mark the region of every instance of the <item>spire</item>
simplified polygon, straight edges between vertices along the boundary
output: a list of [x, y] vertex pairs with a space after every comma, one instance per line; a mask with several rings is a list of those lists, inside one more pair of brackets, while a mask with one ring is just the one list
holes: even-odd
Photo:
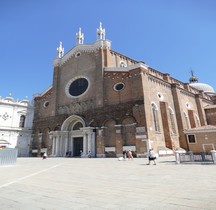
[[105, 40], [105, 27], [103, 30], [102, 26], [102, 22], [100, 22], [100, 25], [98, 29], [97, 30], [97, 34], [96, 32], [97, 36], [97, 40]]
[[190, 74], [191, 72], [191, 77], [189, 78], [189, 82], [192, 83], [198, 82], [198, 79], [195, 75], [194, 77], [194, 73], [192, 69], [191, 68]]
[[58, 58], [62, 58], [64, 55], [64, 48], [62, 47], [62, 43], [60, 40], [60, 44], [58, 48], [57, 47]]
[[81, 28], [79, 28], [79, 32], [77, 33], [76, 34], [77, 44], [83, 44], [84, 40], [84, 33], [81, 33]]

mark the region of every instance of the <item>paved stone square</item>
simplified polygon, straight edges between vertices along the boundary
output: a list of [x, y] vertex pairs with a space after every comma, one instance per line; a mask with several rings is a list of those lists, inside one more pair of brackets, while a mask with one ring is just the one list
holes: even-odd
[[134, 210], [163, 210], [167, 209], [174, 210], [187, 210], [192, 209], [216, 210], [216, 165], [210, 164], [186, 164], [176, 165], [174, 157], [165, 157], [157, 159], [157, 165], [146, 165], [148, 159], [144, 158], [138, 158], [131, 161], [120, 161], [116, 158], [93, 158], [89, 159], [79, 158], [50, 158], [46, 160], [39, 158], [18, 158], [15, 166], [0, 166], [0, 210], [67, 210], [69, 209], [82, 210], [88, 209], [97, 210], [105, 209]]

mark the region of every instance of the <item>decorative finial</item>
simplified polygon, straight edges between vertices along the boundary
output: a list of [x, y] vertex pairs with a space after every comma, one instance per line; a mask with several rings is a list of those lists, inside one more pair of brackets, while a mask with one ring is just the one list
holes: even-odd
[[62, 43], [60, 40], [60, 44], [58, 48], [57, 47], [58, 58], [62, 58], [64, 55], [64, 48], [62, 47]]
[[77, 33], [76, 34], [77, 44], [83, 44], [84, 40], [84, 33], [81, 33], [81, 28], [79, 28], [79, 32]]
[[191, 77], [189, 78], [189, 82], [192, 83], [198, 82], [198, 79], [195, 75], [194, 77], [194, 72], [191, 67], [190, 74], [191, 72]]
[[103, 30], [102, 26], [102, 22], [100, 22], [100, 25], [98, 29], [97, 30], [97, 34], [96, 32], [97, 36], [97, 40], [105, 40], [105, 27]]

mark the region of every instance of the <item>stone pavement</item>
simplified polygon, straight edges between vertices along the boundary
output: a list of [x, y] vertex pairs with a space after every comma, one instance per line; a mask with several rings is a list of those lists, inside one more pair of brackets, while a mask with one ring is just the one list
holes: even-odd
[[86, 210], [84, 209], [97, 210], [109, 209], [116, 210], [192, 210], [199, 209], [208, 210], [216, 210], [216, 165], [210, 164], [186, 164], [176, 165], [174, 157], [160, 157], [157, 161], [157, 165], [146, 165], [147, 158], [138, 158], [131, 161], [120, 161], [116, 158], [93, 158], [89, 159], [79, 158], [50, 158], [46, 160], [39, 158], [18, 158], [15, 166], [0, 166], [0, 210], [67, 210], [71, 209], [78, 210]]

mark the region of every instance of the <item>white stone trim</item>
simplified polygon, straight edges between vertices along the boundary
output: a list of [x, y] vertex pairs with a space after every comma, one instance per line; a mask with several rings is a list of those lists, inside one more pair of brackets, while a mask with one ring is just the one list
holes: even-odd
[[148, 66], [142, 63], [138, 63], [125, 67], [108, 67], [104, 68], [104, 71], [109, 72], [121, 72], [128, 71], [138, 68], [143, 68], [147, 70], [148, 70]]
[[[117, 92], [124, 90], [126, 85], [124, 84], [126, 83], [120, 82], [116, 83], [113, 85], [113, 90]], [[119, 90], [116, 89], [116, 86], [120, 84], [124, 85], [123, 86], [123, 88]]]
[[215, 150], [214, 144], [212, 144], [208, 143], [210, 144], [202, 144], [203, 150], [205, 153], [206, 151], [205, 146], [212, 146], [212, 150]]
[[123, 146], [123, 152], [125, 150], [129, 151], [127, 150], [136, 151], [136, 146]]
[[[72, 98], [78, 98], [86, 94], [89, 89], [91, 84], [89, 79], [85, 76], [78, 76], [73, 78], [66, 84], [65, 88], [65, 92], [67, 96], [67, 97]], [[82, 79], [82, 78], [86, 79], [88, 82], [88, 86], [86, 90], [81, 94], [77, 96], [73, 96], [69, 93], [69, 89], [71, 84], [78, 79]]]
[[184, 133], [187, 134], [191, 135], [189, 134], [193, 135], [194, 133], [194, 135], [198, 133], [206, 133], [204, 134], [212, 133], [216, 133], [216, 128], [210, 128], [202, 129], [202, 127], [199, 127], [195, 129], [191, 128], [193, 129], [186, 129], [185, 128]]
[[33, 96], [34, 98], [43, 96], [43, 95], [49, 91], [52, 87], [52, 85], [50, 86], [40, 94], [38, 93], [39, 94], [34, 94]]
[[107, 40], [99, 40], [92, 44], [81, 44], [77, 45], [63, 56], [61, 59], [58, 58], [54, 60], [54, 66], [59, 65], [61, 66], [62, 65], [70, 59], [71, 57], [75, 56], [77, 52], [94, 52], [99, 49], [106, 49], [106, 48], [110, 49], [111, 47], [111, 41]]
[[116, 151], [116, 147], [105, 147], [105, 151], [108, 152], [115, 152]]

